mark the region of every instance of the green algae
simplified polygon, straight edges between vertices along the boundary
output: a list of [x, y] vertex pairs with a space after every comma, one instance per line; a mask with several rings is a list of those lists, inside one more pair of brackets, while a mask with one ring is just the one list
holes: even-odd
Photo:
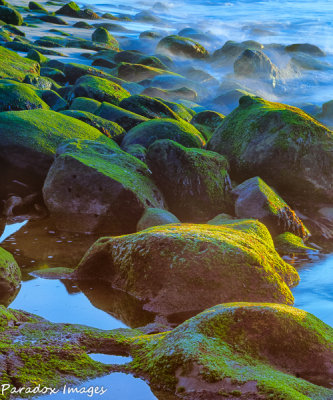
[[[231, 303], [219, 305], [209, 309], [185, 322], [172, 331], [150, 336], [142, 336], [135, 339], [134, 344], [132, 368], [147, 375], [153, 386], [179, 392], [194, 391], [199, 387], [207, 393], [216, 392], [230, 396], [245, 392], [252, 399], [261, 398], [291, 400], [329, 400], [332, 396], [332, 390], [319, 385], [327, 383], [331, 378], [330, 368], [332, 356], [333, 330], [315, 317], [301, 310], [283, 305], [259, 303]], [[252, 389], [243, 390], [243, 386], [247, 383], [253, 382]], [[323, 367], [323, 363], [328, 362], [327, 366]], [[181, 386], [183, 381], [187, 387]]]
[[289, 232], [287, 232], [277, 236], [274, 240], [275, 246], [278, 253], [283, 255], [304, 254], [308, 254], [312, 252], [317, 252], [318, 250], [306, 245], [303, 240], [299, 237]]
[[201, 45], [197, 42], [191, 39], [175, 35], [171, 35], [164, 38], [158, 43], [157, 48], [158, 51], [163, 52], [171, 53], [175, 55], [181, 55], [187, 57], [202, 59], [208, 57], [208, 51]]
[[16, 53], [1, 46], [0, 47], [0, 78], [7, 78], [22, 81], [26, 75], [26, 74], [30, 73], [35, 75], [39, 75], [39, 64], [31, 60], [22, 57], [16, 54]]
[[185, 121], [177, 121], [166, 118], [161, 119], [157, 119], [145, 122], [130, 130], [123, 140], [123, 146], [127, 146], [133, 144], [140, 144], [147, 147], [157, 140], [162, 139], [169, 139], [188, 147], [202, 147], [205, 145], [205, 141], [200, 132], [196, 128]]

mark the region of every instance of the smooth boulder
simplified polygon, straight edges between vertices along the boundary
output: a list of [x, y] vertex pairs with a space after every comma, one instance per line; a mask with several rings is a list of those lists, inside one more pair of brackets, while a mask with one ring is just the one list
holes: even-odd
[[230, 211], [232, 207], [230, 192], [231, 192], [231, 185], [228, 170], [229, 166], [226, 158], [216, 153], [201, 149], [187, 148], [171, 140], [165, 139], [155, 141], [148, 149], [146, 157], [147, 163], [153, 174], [154, 180], [164, 195], [166, 199], [169, 209], [182, 221], [194, 222], [204, 222], [220, 213]]
[[207, 145], [208, 149], [227, 156], [231, 166], [231, 177], [240, 181], [259, 175], [268, 184], [274, 187], [285, 197], [290, 198], [294, 197], [306, 203], [318, 199], [325, 199], [332, 202], [333, 196], [333, 132], [313, 118], [298, 108], [278, 103], [270, 102], [258, 97], [245, 96], [240, 99], [239, 107], [226, 117], [223, 122], [214, 133]]
[[151, 174], [147, 166], [136, 158], [120, 150], [116, 144], [108, 143], [102, 143], [86, 140], [75, 140], [64, 144], [58, 149], [57, 156], [49, 171], [44, 184], [43, 191], [44, 200], [47, 207], [59, 228], [63, 230], [81, 232], [112, 233], [117, 234], [134, 232], [138, 221], [146, 208], [151, 207], [164, 208], [163, 197], [151, 179]]
[[298, 283], [299, 277], [295, 269], [283, 261], [275, 250], [272, 239], [266, 227], [260, 223], [252, 220], [220, 226], [185, 224], [174, 224], [154, 227], [131, 235], [99, 239], [87, 252], [76, 269], [74, 276], [78, 279], [88, 279], [95, 278], [111, 282], [113, 287], [125, 291], [144, 302], [144, 309], [165, 315], [183, 312], [196, 312], [218, 303], [233, 301], [270, 301], [289, 304], [293, 304], [293, 297], [288, 286]]

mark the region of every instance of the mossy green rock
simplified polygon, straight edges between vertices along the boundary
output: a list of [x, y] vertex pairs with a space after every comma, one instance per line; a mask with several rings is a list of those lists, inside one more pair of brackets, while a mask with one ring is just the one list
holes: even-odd
[[99, 27], [93, 32], [92, 37], [92, 41], [95, 42], [102, 43], [106, 45], [110, 48], [114, 50], [115, 50], [119, 49], [119, 45], [117, 41], [105, 28], [101, 27]]
[[133, 95], [121, 101], [120, 106], [125, 109], [148, 118], [150, 119], [161, 118], [171, 118], [176, 120], [180, 120], [180, 117], [164, 103], [157, 99], [152, 98], [148, 96], [140, 95]]
[[157, 48], [158, 52], [167, 53], [174, 55], [192, 58], [197, 59], [203, 59], [208, 57], [208, 51], [201, 45], [197, 42], [191, 39], [175, 35], [171, 35], [164, 38], [158, 43]]
[[36, 91], [43, 101], [54, 111], [60, 111], [66, 109], [68, 106], [68, 104], [63, 97], [62, 97], [56, 92], [52, 90], [48, 89], [44, 90], [42, 89]]
[[83, 97], [92, 98], [95, 100], [102, 102], [107, 102], [112, 104], [117, 105], [125, 98], [129, 97], [130, 93], [119, 85], [106, 79], [88, 75], [82, 77], [77, 80], [75, 85], [73, 89], [73, 95], [76, 97]]
[[27, 55], [27, 58], [34, 61], [38, 62], [41, 65], [46, 63], [50, 60], [48, 58], [36, 50], [34, 49], [30, 49]]
[[207, 148], [227, 156], [231, 165], [232, 177], [240, 181], [254, 176], [260, 176], [270, 185], [274, 186], [282, 195], [295, 196], [305, 202], [311, 199], [322, 198], [332, 201], [333, 197], [333, 132], [298, 108], [278, 103], [269, 102], [257, 97], [244, 96], [240, 100], [240, 106], [226, 117], [223, 122], [213, 135], [208, 144]]
[[156, 119], [154, 120], [148, 121], [141, 124], [130, 130], [125, 137], [122, 144], [124, 146], [128, 146], [132, 144], [139, 144], [147, 148], [157, 140], [164, 139], [169, 139], [188, 147], [202, 147], [205, 145], [205, 141], [200, 132], [196, 128], [185, 121], [177, 121], [170, 119]]
[[14, 111], [36, 109], [49, 109], [49, 107], [36, 93], [33, 87], [29, 85], [12, 81], [0, 80], [0, 111]]
[[37, 62], [24, 58], [12, 51], [0, 46], [0, 78], [8, 78], [17, 80], [21, 81], [25, 78], [26, 74], [30, 73], [35, 75], [39, 75], [40, 66]]
[[116, 123], [122, 127], [127, 131], [128, 131], [140, 124], [149, 120], [143, 116], [124, 109], [120, 107], [114, 105], [107, 102], [103, 102], [99, 108], [95, 112], [96, 115], [108, 120]]
[[72, 18], [78, 17], [80, 11], [80, 7], [73, 1], [70, 2], [66, 4], [58, 10], [57, 9], [56, 14], [63, 15], [70, 17], [74, 17]]
[[36, 183], [39, 188], [53, 160], [58, 146], [67, 139], [78, 138], [97, 140], [104, 142], [109, 140], [98, 130], [85, 123], [73, 118], [48, 110], [35, 109], [37, 110], [17, 111], [4, 112], [0, 113], [0, 163], [5, 163], [4, 171], [14, 179], [22, 180], [22, 182]]
[[147, 208], [138, 222], [137, 227], [137, 231], [141, 231], [148, 228], [162, 225], [180, 223], [179, 219], [169, 211], [163, 209], [153, 208]]
[[[7, 400], [11, 399], [10, 389], [28, 388], [32, 390], [40, 385], [40, 388], [47, 387], [57, 388], [61, 392], [65, 384], [72, 387], [85, 380], [105, 374], [109, 371], [109, 367], [93, 360], [89, 356], [89, 352], [96, 352], [105, 339], [106, 335], [105, 331], [78, 325], [60, 324], [53, 324], [35, 315], [10, 309], [6, 310], [3, 306], [0, 306], [0, 338], [1, 348], [0, 357], [1, 361], [0, 384], [3, 390], [2, 399]], [[108, 339], [113, 342], [111, 332]], [[114, 335], [121, 337], [121, 331]]]
[[165, 197], [169, 208], [180, 220], [192, 222], [204, 222], [220, 213], [231, 210], [232, 206], [231, 197], [231, 185], [228, 173], [228, 162], [225, 157], [213, 152], [201, 149], [187, 148], [171, 140], [165, 139], [155, 141], [148, 149], [146, 159], [148, 165], [152, 172], [155, 181]]
[[225, 117], [220, 113], [213, 111], [203, 111], [198, 113], [192, 118], [191, 123], [193, 125], [200, 131], [207, 140], [212, 136], [214, 132], [217, 128], [223, 121]]
[[70, 110], [66, 110], [61, 113], [73, 118], [76, 118], [92, 126], [97, 129], [101, 132], [106, 136], [114, 140], [118, 143], [121, 142], [126, 132], [122, 127], [114, 122], [105, 119], [97, 116], [89, 112], [85, 111]]
[[237, 224], [220, 226], [185, 224], [172, 224], [150, 228], [135, 234], [117, 237], [101, 238], [88, 250], [76, 270], [75, 275], [78, 279], [96, 278], [111, 282], [113, 287], [123, 290], [144, 301], [144, 309], [166, 315], [181, 312], [195, 312], [218, 303], [232, 301], [270, 301], [293, 304], [293, 297], [288, 286], [296, 284], [299, 278], [295, 269], [283, 261], [275, 251], [272, 239], [265, 226], [255, 221], [242, 222]]
[[119, 78], [129, 81], [134, 82], [138, 82], [142, 81], [146, 79], [151, 79], [156, 76], [165, 75], [176, 75], [176, 74], [157, 68], [150, 66], [143, 65], [139, 64], [121, 63], [117, 68], [117, 73]]
[[144, 211], [148, 207], [164, 207], [163, 197], [151, 179], [151, 174], [146, 165], [134, 157], [120, 150], [118, 146], [110, 140], [109, 144], [83, 140], [76, 140], [65, 144], [58, 149], [58, 154], [48, 173], [43, 189], [45, 203], [59, 228], [65, 230], [83, 232], [106, 232], [115, 234], [134, 232], [138, 221]]
[[303, 238], [309, 237], [309, 232], [303, 224], [301, 220], [282, 198], [259, 177], [254, 177], [246, 181], [234, 188], [232, 192], [236, 199], [235, 204], [235, 213], [238, 218], [254, 218], [259, 220], [265, 224], [269, 229], [273, 236], [287, 231], [293, 233]]
[[196, 112], [182, 104], [170, 101], [169, 101], [159, 98], [156, 99], [161, 101], [165, 104], [173, 111], [182, 119], [188, 122], [191, 122], [192, 118], [195, 114], [195, 113]]
[[20, 269], [13, 256], [7, 251], [0, 247], [0, 301], [2, 305], [2, 300], [9, 294], [15, 292], [18, 287], [20, 286], [21, 282], [21, 273]]
[[48, 11], [40, 4], [34, 1], [30, 1], [28, 5], [29, 9], [33, 11], [43, 12], [44, 13], [48, 13]]
[[137, 347], [132, 365], [139, 372], [147, 376], [153, 386], [176, 391], [181, 398], [201, 399], [234, 398], [257, 400], [266, 399], [303, 400], [330, 400], [333, 396], [332, 384], [333, 358], [333, 329], [309, 313], [286, 305], [262, 303], [230, 303], [215, 306], [188, 320], [170, 332], [147, 336], [138, 337], [134, 342]]
[[1, 6], [0, 7], [0, 20], [1, 20], [8, 24], [15, 25], [22, 25], [23, 21], [23, 19], [20, 13], [15, 9], [11, 7]]
[[78, 110], [93, 113], [100, 107], [101, 103], [96, 100], [91, 99], [82, 97], [76, 97], [72, 102], [70, 108], [72, 110]]
[[306, 245], [303, 240], [299, 237], [289, 232], [284, 232], [286, 233], [281, 234], [274, 238], [274, 241], [276, 249], [280, 255], [306, 254], [309, 254], [314, 252], [318, 252], [318, 250]]

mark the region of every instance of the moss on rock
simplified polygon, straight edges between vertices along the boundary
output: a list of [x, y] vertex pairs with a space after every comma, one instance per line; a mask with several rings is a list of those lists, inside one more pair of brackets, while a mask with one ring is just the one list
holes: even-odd
[[134, 157], [120, 150], [118, 146], [110, 140], [108, 144], [84, 140], [74, 140], [61, 146], [58, 150], [58, 154], [48, 173], [43, 189], [45, 203], [59, 228], [64, 230], [84, 232], [90, 232], [127, 233], [135, 231], [137, 222], [147, 207], [164, 207], [164, 202], [162, 196], [152, 180], [147, 166]]
[[255, 176], [261, 176], [268, 184], [273, 186], [284, 195], [293, 196], [304, 202], [318, 198], [322, 198], [332, 200], [333, 196], [333, 132], [308, 115], [298, 108], [278, 103], [269, 102], [257, 97], [244, 96], [240, 100], [240, 106], [228, 115], [209, 141], [207, 148], [227, 156], [231, 165], [232, 177], [239, 180], [243, 180]]
[[180, 117], [170, 108], [166, 104], [159, 100], [148, 96], [140, 95], [133, 95], [121, 101], [120, 106], [125, 109], [150, 119], [159, 118], [171, 118], [176, 120], [180, 120]]
[[318, 250], [306, 245], [303, 240], [299, 237], [289, 232], [286, 232], [281, 234], [274, 238], [274, 241], [276, 249], [280, 255], [306, 254], [312, 253], [314, 252], [318, 252]]
[[243, 399], [328, 400], [333, 396], [332, 383], [333, 329], [305, 311], [284, 305], [261, 303], [230, 303], [215, 306], [188, 320], [170, 332], [135, 338], [134, 343], [136, 348], [132, 365], [138, 372], [146, 374], [155, 387], [167, 389], [173, 392], [177, 391], [179, 398], [218, 398], [218, 396], [230, 398], [239, 397]]
[[132, 144], [140, 144], [147, 148], [157, 140], [164, 139], [169, 139], [188, 147], [202, 147], [206, 144], [201, 134], [196, 128], [185, 121], [178, 121], [164, 118], [166, 119], [157, 119], [145, 122], [131, 129], [124, 138], [122, 145], [124, 146], [128, 146]]
[[213, 111], [208, 111], [210, 110], [206, 111], [203, 111], [198, 113], [192, 118], [191, 123], [193, 125], [202, 133], [206, 140], [207, 140], [212, 136], [214, 132], [217, 128], [223, 121], [225, 117], [220, 113]]
[[0, 301], [2, 305], [4, 300], [9, 295], [15, 292], [19, 287], [21, 283], [21, 273], [20, 269], [13, 256], [7, 251], [0, 247]]
[[77, 80], [75, 85], [73, 89], [73, 95], [76, 97], [83, 97], [92, 98], [95, 100], [102, 102], [107, 102], [112, 104], [117, 105], [125, 98], [129, 97], [130, 93], [119, 85], [106, 79], [88, 75], [82, 77]]
[[203, 222], [219, 213], [227, 211], [232, 207], [231, 197], [230, 193], [231, 187], [229, 176], [227, 171], [229, 166], [225, 157], [213, 152], [201, 149], [187, 148], [171, 140], [165, 139], [155, 141], [148, 149], [146, 159], [149, 167], [158, 186], [163, 193], [170, 209], [175, 215], [183, 221], [198, 222]]
[[92, 37], [92, 41], [95, 42], [102, 43], [106, 45], [110, 48], [114, 50], [118, 50], [119, 49], [119, 45], [116, 39], [103, 27], [99, 27], [93, 32]]
[[35, 75], [39, 75], [40, 67], [38, 63], [20, 56], [14, 52], [5, 48], [0, 45], [0, 78], [7, 78], [22, 81], [26, 75], [26, 74], [30, 73]]
[[103, 135], [100, 131], [79, 120], [49, 110], [45, 110], [35, 109], [37, 110], [0, 112], [0, 146], [1, 152], [0, 161], [6, 165], [4, 177], [9, 176], [32, 185], [36, 185], [40, 188], [43, 181], [52, 162], [58, 146], [65, 140], [75, 138], [82, 138], [100, 141], [104, 142], [110, 140]]
[[[288, 286], [298, 283], [299, 278], [295, 269], [283, 261], [276, 252], [271, 238], [266, 228], [258, 222], [247, 223], [243, 222], [238, 224], [218, 226], [186, 224], [174, 224], [154, 227], [131, 235], [99, 239], [87, 252], [77, 268], [75, 275], [78, 279], [88, 279], [92, 277], [111, 282], [114, 287], [125, 291], [137, 298], [144, 300], [144, 309], [164, 314], [172, 314], [180, 312], [196, 312], [219, 302], [238, 301], [269, 301], [292, 304], [293, 297]], [[251, 228], [253, 224], [260, 225], [260, 230]]]
[[21, 15], [16, 9], [12, 7], [2, 6], [0, 4], [0, 20], [8, 24], [15, 25], [22, 25], [23, 21], [23, 17]]
[[197, 59], [203, 59], [208, 57], [208, 51], [201, 45], [197, 42], [191, 39], [175, 35], [164, 37], [158, 44], [156, 49], [160, 52], [172, 53], [170, 54]]
[[36, 109], [49, 109], [49, 107], [37, 94], [33, 87], [29, 85], [12, 81], [0, 80], [0, 111], [14, 111]]
[[118, 143], [121, 142], [126, 132], [122, 127], [114, 122], [105, 119], [97, 116], [89, 112], [85, 111], [70, 110], [62, 111], [62, 114], [69, 116], [73, 118], [76, 118], [92, 126], [97, 129], [101, 132], [106, 136], [114, 140]]

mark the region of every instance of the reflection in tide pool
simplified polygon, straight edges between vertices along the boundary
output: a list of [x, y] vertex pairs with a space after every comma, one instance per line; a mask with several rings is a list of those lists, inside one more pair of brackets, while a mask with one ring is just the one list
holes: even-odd
[[61, 281], [38, 278], [30, 281], [23, 282], [20, 292], [9, 308], [23, 310], [38, 315], [52, 322], [59, 323], [69, 323], [86, 325], [101, 329], [108, 330], [127, 327], [126, 325], [114, 317], [103, 311], [94, 307], [85, 295], [81, 292], [69, 294], [67, 289]]
[[24, 221], [22, 222], [16, 223], [8, 225], [7, 224], [3, 232], [0, 237], [0, 243], [13, 234], [21, 229], [28, 221]]
[[[95, 399], [98, 398], [110, 400], [156, 400], [156, 398], [147, 384], [142, 379], [136, 378], [131, 375], [123, 373], [112, 373], [106, 376], [87, 381], [83, 384], [78, 386], [78, 390], [83, 388], [87, 391], [95, 389], [99, 391], [99, 394], [96, 394], [91, 397], [87, 397], [87, 394], [74, 393], [68, 394], [68, 388], [74, 388], [71, 386], [61, 388], [57, 394], [47, 395], [36, 398], [33, 400], [81, 400], [85, 398], [91, 398]], [[107, 391], [102, 395], [100, 394], [102, 389]]]
[[308, 311], [326, 323], [333, 327], [333, 255], [330, 255], [325, 258], [315, 263], [310, 263], [306, 265], [298, 270], [301, 280], [300, 284], [292, 291], [295, 298], [295, 307]]

